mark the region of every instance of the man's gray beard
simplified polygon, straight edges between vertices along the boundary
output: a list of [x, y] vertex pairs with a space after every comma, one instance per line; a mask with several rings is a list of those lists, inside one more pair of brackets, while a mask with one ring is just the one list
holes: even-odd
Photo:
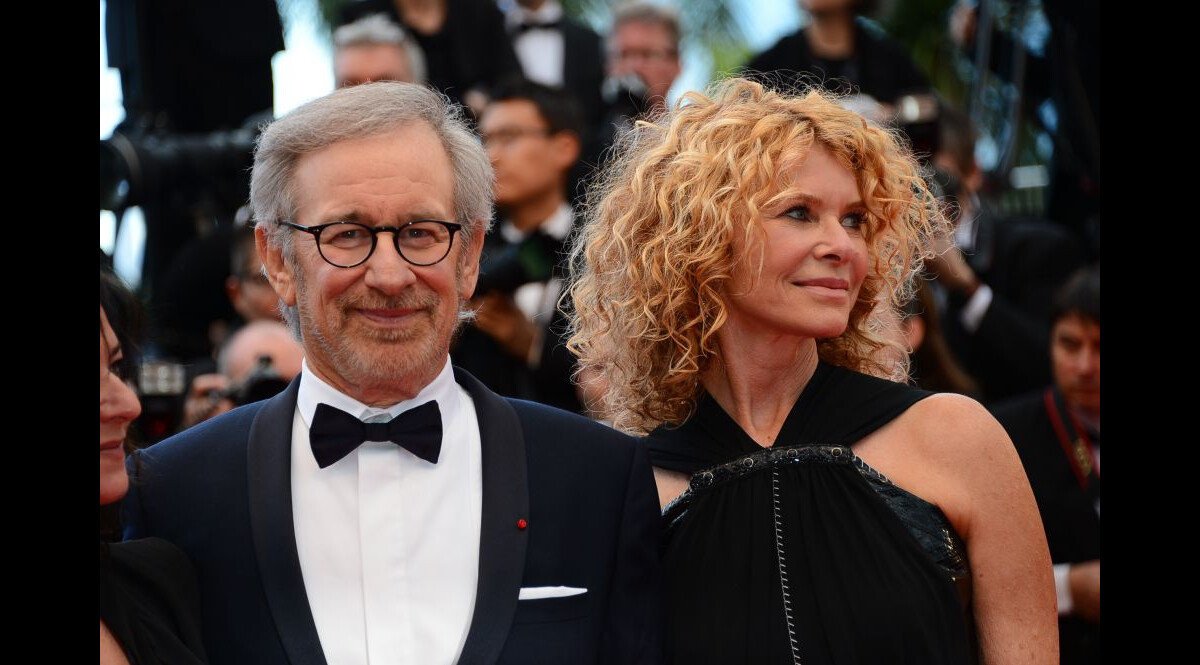
[[[307, 282], [298, 266], [293, 266], [292, 272], [297, 295], [297, 306], [285, 306], [281, 301], [281, 311], [301, 346], [307, 349], [309, 343], [319, 348], [333, 365], [329, 370], [337, 372], [339, 377], [351, 385], [357, 386], [395, 381], [397, 377], [407, 377], [423, 371], [436, 375], [447, 357], [451, 343], [464, 323], [473, 319], [475, 313], [466, 299], [458, 298], [457, 314], [445, 334], [435, 328], [439, 322], [433, 321], [435, 330], [405, 352], [386, 353], [376, 357], [355, 351], [347, 341], [349, 337], [344, 329], [337, 331], [343, 342], [339, 345], [322, 333], [299, 304], [305, 302], [303, 295], [307, 290]], [[333, 305], [344, 312], [352, 306], [394, 307], [399, 308], [418, 306], [425, 311], [437, 308], [438, 296], [430, 290], [426, 296], [417, 295], [414, 289], [397, 298], [344, 297], [337, 299]], [[397, 342], [421, 335], [421, 331], [380, 331], [371, 338], [375, 341]], [[456, 271], [456, 282], [461, 279], [462, 265]], [[306, 344], [304, 331], [308, 331], [308, 339]], [[349, 318], [342, 318], [343, 323], [348, 323]]]

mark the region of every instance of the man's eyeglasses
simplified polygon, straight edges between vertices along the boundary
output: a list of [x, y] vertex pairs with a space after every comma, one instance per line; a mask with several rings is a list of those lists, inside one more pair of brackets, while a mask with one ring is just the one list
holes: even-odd
[[481, 142], [485, 148], [494, 147], [505, 148], [522, 137], [529, 136], [547, 137], [555, 133], [547, 128], [530, 128], [511, 127], [498, 129], [480, 134]]
[[442, 261], [451, 251], [454, 234], [462, 229], [461, 224], [436, 220], [417, 220], [398, 226], [369, 226], [355, 222], [335, 222], [312, 226], [306, 226], [280, 220], [278, 224], [311, 234], [315, 238], [319, 253], [326, 262], [337, 267], [349, 268], [357, 266], [367, 261], [375, 250], [378, 234], [382, 232], [392, 232], [394, 246], [402, 258], [411, 264], [419, 266], [430, 266]]
[[675, 59], [678, 57], [678, 50], [671, 48], [627, 48], [618, 50], [616, 49], [608, 51], [608, 56], [612, 61], [619, 62], [636, 59], [648, 62], [663, 61]]

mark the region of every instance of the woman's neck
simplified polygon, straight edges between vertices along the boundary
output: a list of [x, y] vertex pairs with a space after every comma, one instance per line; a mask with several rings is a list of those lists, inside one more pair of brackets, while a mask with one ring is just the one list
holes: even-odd
[[724, 327], [718, 334], [722, 356], [700, 381], [718, 403], [753, 440], [764, 447], [772, 446], [783, 424], [799, 396], [813, 375], [818, 364], [817, 344], [814, 339], [774, 338], [741, 335]]

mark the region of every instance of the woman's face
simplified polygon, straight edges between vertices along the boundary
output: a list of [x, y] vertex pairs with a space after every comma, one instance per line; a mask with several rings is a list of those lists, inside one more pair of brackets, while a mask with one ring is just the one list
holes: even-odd
[[99, 482], [100, 505], [117, 502], [128, 490], [128, 478], [125, 470], [123, 445], [129, 425], [140, 413], [141, 407], [136, 395], [120, 374], [118, 363], [123, 356], [116, 336], [102, 307], [100, 313], [102, 328], [100, 339], [100, 425]]
[[818, 339], [834, 338], [844, 332], [868, 267], [868, 251], [862, 228], [866, 221], [866, 211], [853, 174], [824, 147], [816, 144], [803, 160], [792, 164], [781, 173], [776, 187], [786, 195], [764, 211], [760, 221], [764, 234], [762, 269], [756, 285], [753, 280], [759, 254], [754, 244], [748, 249], [734, 242], [742, 258], [727, 290], [727, 308], [731, 322], [740, 333]]

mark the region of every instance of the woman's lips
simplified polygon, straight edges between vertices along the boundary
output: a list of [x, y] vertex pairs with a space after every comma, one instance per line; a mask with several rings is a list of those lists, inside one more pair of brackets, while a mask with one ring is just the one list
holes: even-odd
[[813, 286], [831, 289], [848, 290], [849, 285], [846, 280], [834, 278], [816, 278], [794, 282], [799, 286]]

